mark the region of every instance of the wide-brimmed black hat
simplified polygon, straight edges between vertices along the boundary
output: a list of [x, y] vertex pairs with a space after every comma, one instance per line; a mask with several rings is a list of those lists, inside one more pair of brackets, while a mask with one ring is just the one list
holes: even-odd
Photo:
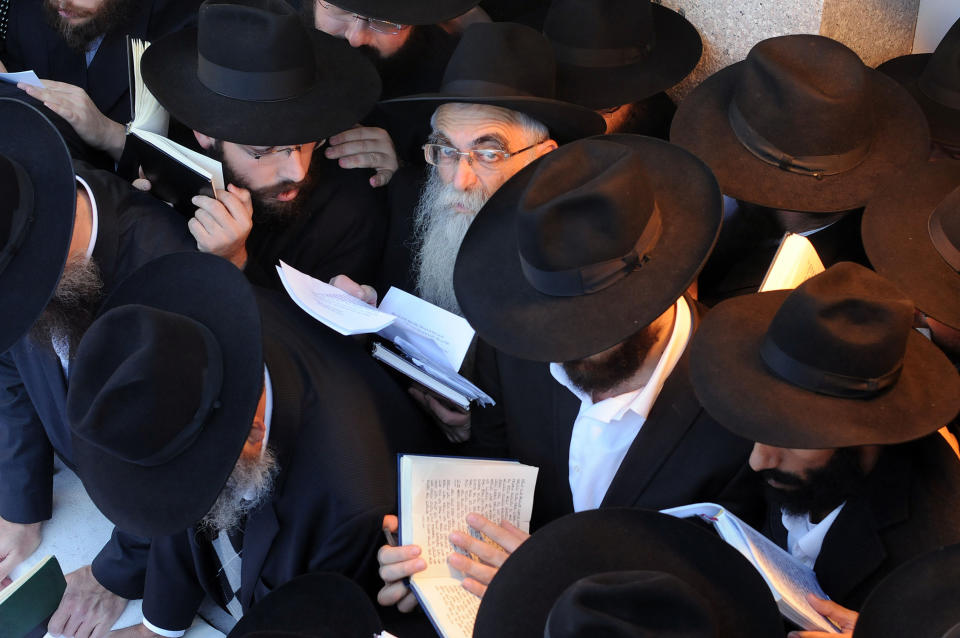
[[520, 358], [542, 361], [571, 361], [601, 352], [647, 326], [673, 305], [694, 280], [716, 241], [722, 216], [722, 198], [715, 179], [704, 164], [685, 150], [657, 139], [633, 135], [612, 135], [585, 139], [563, 146], [530, 164], [498, 189], [478, 214], [462, 242], [454, 270], [454, 288], [464, 315], [482, 338], [495, 347]]
[[960, 411], [960, 376], [944, 354], [912, 327], [914, 305], [895, 285], [865, 267], [842, 261], [790, 291], [775, 291], [742, 296], [721, 302], [705, 317], [691, 344], [690, 375], [697, 396], [704, 408], [725, 427], [745, 439], [783, 448], [821, 449], [874, 444], [894, 444], [920, 438], [947, 424]]
[[880, 65], [877, 70], [886, 74], [902, 84], [916, 100], [927, 117], [933, 140], [952, 146], [960, 146], [960, 19], [948, 31], [932, 54], [916, 54], [897, 57]]
[[705, 80], [679, 106], [671, 127], [670, 140], [694, 152], [712, 168], [725, 195], [766, 207], [808, 212], [837, 212], [864, 207], [880, 179], [912, 163], [925, 161], [929, 153], [929, 131], [923, 114], [905, 89], [886, 76], [864, 65], [855, 52], [835, 40], [817, 35], [791, 35], [765, 39], [753, 47], [744, 61], [729, 66]]
[[324, 139], [354, 125], [370, 111], [380, 94], [381, 82], [373, 65], [345, 41], [306, 27], [294, 9], [281, 0], [233, 0], [229, 3], [209, 0], [200, 5], [198, 27], [185, 29], [160, 38], [149, 47], [142, 57], [141, 68], [145, 83], [164, 108], [185, 125], [208, 136], [240, 144], [259, 145], [289, 145]]
[[224, 259], [209, 254], [181, 253], [158, 257], [130, 275], [106, 298], [100, 314], [85, 334], [71, 364], [67, 411], [79, 474], [94, 503], [120, 529], [145, 537], [168, 535], [191, 527], [209, 511], [234, 467], [250, 431], [264, 385], [261, 325], [255, 297], [242, 272]]
[[446, 103], [472, 103], [496, 106], [524, 113], [548, 127], [553, 138], [561, 143], [601, 133], [606, 129], [602, 117], [590, 109], [556, 99], [556, 66], [553, 51], [545, 36], [528, 26], [511, 23], [478, 23], [467, 27], [446, 68], [440, 89], [435, 93], [411, 95], [384, 101], [383, 106], [393, 109], [412, 109], [416, 116], [425, 122], [439, 105]]
[[544, 32], [553, 47], [557, 62], [558, 98], [595, 109], [609, 108], [641, 100], [674, 86], [694, 69], [702, 55], [702, 41], [695, 27], [677, 12], [648, 0], [553, 0], [544, 23]]
[[490, 584], [482, 600], [474, 628], [473, 638], [501, 638], [547, 636], [554, 638], [589, 636], [671, 636], [729, 638], [736, 636], [782, 637], [783, 625], [770, 591], [758, 572], [742, 555], [714, 534], [688, 521], [651, 511], [610, 508], [567, 515], [538, 530], [509, 557]]
[[960, 274], [957, 263], [952, 264], [960, 247], [960, 162], [946, 161], [923, 164], [890, 180], [876, 192], [864, 211], [861, 228], [863, 244], [870, 262], [876, 271], [910, 293], [911, 298], [922, 312], [951, 327], [960, 330]]
[[425, 25], [438, 23], [458, 17], [476, 6], [480, 0], [405, 0], [401, 3], [394, 0], [335, 0], [329, 3], [341, 9], [367, 17], [375, 18], [404, 25]]
[[8, 300], [0, 317], [0, 353], [5, 351], [28, 332], [51, 298], [63, 272], [70, 247], [76, 210], [76, 184], [72, 161], [65, 143], [53, 124], [34, 107], [13, 99], [0, 99], [0, 298]]
[[340, 574], [329, 572], [322, 572], [298, 576], [269, 593], [242, 617], [230, 632], [226, 638], [370, 638], [383, 630], [375, 608], [366, 594], [356, 583]]
[[922, 555], [900, 566], [886, 577], [871, 592], [861, 608], [852, 638], [883, 638], [895, 636], [909, 636], [913, 638], [960, 638], [960, 599], [957, 595], [957, 584], [960, 580], [960, 545], [952, 545]]

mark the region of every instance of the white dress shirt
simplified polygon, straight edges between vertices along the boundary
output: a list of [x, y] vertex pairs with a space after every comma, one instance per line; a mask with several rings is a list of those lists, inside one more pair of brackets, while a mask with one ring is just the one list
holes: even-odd
[[811, 522], [809, 514], [801, 516], [793, 515], [783, 511], [781, 517], [782, 523], [787, 531], [787, 546], [790, 554], [812, 569], [821, 550], [824, 539], [831, 526], [836, 519], [845, 503], [842, 503], [817, 524]]
[[572, 430], [569, 453], [569, 482], [573, 498], [574, 510], [578, 512], [599, 507], [624, 457], [643, 425], [666, 380], [680, 358], [689, 340], [692, 322], [692, 313], [685, 299], [680, 298], [675, 305], [676, 310], [673, 328], [668, 343], [649, 380], [643, 387], [594, 403], [589, 393], [585, 393], [571, 383], [560, 363], [550, 363], [550, 371], [556, 381], [568, 389], [581, 400], [581, 406]]

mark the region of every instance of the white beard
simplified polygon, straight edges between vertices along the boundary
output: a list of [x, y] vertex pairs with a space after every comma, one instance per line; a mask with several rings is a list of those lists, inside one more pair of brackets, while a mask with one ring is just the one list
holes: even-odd
[[240, 457], [224, 487], [213, 506], [200, 522], [200, 526], [214, 531], [229, 530], [236, 527], [245, 515], [258, 507], [271, 496], [278, 467], [274, 453], [268, 448], [254, 460]]
[[[480, 186], [465, 192], [456, 190], [452, 185], [443, 183], [435, 169], [431, 169], [414, 214], [413, 238], [414, 254], [413, 265], [417, 295], [435, 305], [462, 316], [453, 287], [453, 271], [460, 245], [475, 216], [491, 195]], [[471, 212], [461, 213], [455, 209], [455, 204], [460, 204]]]

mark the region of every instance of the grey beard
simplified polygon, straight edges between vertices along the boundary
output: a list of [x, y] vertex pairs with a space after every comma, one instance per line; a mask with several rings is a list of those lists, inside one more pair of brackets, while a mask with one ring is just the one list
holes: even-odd
[[240, 457], [215, 503], [199, 523], [200, 527], [213, 531], [228, 531], [238, 526], [246, 515], [257, 508], [271, 496], [275, 478], [279, 468], [275, 456], [268, 447], [255, 459]]
[[38, 344], [56, 342], [69, 344], [70, 354], [74, 351], [83, 335], [93, 320], [103, 295], [103, 283], [98, 265], [91, 259], [68, 261], [52, 297], [42, 313], [31, 328], [29, 335], [31, 340]]
[[[491, 195], [481, 187], [465, 192], [458, 191], [452, 185], [443, 183], [436, 170], [432, 168], [414, 213], [413, 236], [414, 257], [413, 264], [417, 295], [435, 305], [462, 316], [453, 287], [453, 271], [460, 245], [475, 216]], [[457, 212], [454, 207], [458, 202], [469, 210], [469, 214]]]

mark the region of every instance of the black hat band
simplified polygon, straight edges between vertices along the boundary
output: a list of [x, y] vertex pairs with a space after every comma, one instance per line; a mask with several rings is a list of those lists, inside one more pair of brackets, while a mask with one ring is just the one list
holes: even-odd
[[791, 173], [816, 177], [818, 180], [823, 176], [843, 173], [856, 167], [866, 159], [869, 153], [870, 141], [859, 145], [844, 153], [812, 156], [793, 156], [783, 151], [764, 137], [749, 124], [735, 103], [731, 102], [728, 109], [728, 119], [735, 134], [742, 146], [759, 159], [765, 163]]
[[960, 251], [947, 234], [943, 226], [941, 209], [938, 208], [931, 213], [928, 222], [928, 232], [933, 245], [944, 260], [955, 271], [960, 272]]
[[651, 39], [646, 45], [611, 48], [585, 48], [568, 46], [551, 40], [557, 62], [568, 65], [589, 68], [603, 68], [629, 66], [641, 62], [646, 59], [655, 46], [655, 42]]
[[484, 80], [468, 79], [458, 79], [447, 83], [440, 89], [440, 93], [450, 94], [470, 98], [515, 96], [522, 97], [538, 97], [530, 92], [516, 87]]
[[960, 92], [937, 82], [922, 75], [918, 82], [918, 86], [923, 93], [932, 100], [953, 110], [960, 110]]
[[893, 369], [877, 377], [871, 378], [847, 376], [819, 369], [800, 361], [783, 351], [768, 334], [761, 345], [760, 352], [761, 358], [770, 370], [782, 379], [795, 386], [820, 394], [847, 399], [868, 399], [876, 396], [895, 384], [899, 378], [903, 364], [902, 357]]
[[27, 232], [33, 221], [34, 192], [32, 182], [23, 167], [13, 160], [4, 156], [0, 156], [0, 170], [7, 168], [11, 169], [16, 183], [13, 190], [4, 189], [3, 196], [7, 203], [13, 203], [13, 208], [10, 214], [9, 229], [6, 242], [0, 252], [0, 274], [4, 271], [6, 267], [19, 251], [27, 236]]
[[656, 204], [647, 224], [631, 251], [621, 257], [580, 267], [556, 271], [550, 271], [539, 269], [528, 262], [520, 252], [519, 256], [521, 267], [526, 279], [535, 289], [544, 294], [560, 297], [570, 297], [590, 294], [607, 288], [636, 270], [640, 269], [649, 259], [649, 251], [656, 244], [662, 229], [662, 224], [659, 210]]
[[202, 84], [212, 91], [225, 97], [248, 101], [278, 101], [294, 98], [304, 94], [312, 88], [315, 79], [313, 67], [305, 66], [275, 71], [242, 71], [215, 64], [198, 51], [197, 76]]

